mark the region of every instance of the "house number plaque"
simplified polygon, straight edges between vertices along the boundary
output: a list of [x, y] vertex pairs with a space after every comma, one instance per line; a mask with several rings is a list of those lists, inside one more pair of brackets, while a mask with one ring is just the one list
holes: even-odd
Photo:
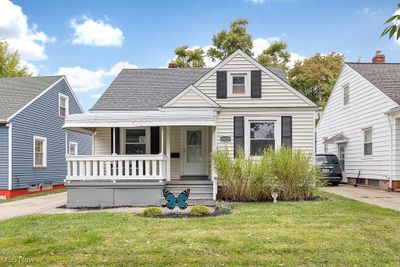
[[220, 139], [221, 142], [230, 142], [231, 141], [231, 137], [229, 136], [221, 136]]

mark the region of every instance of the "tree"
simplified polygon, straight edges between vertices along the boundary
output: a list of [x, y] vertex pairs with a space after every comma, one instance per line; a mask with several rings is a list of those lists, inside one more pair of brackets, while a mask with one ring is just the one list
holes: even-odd
[[257, 58], [257, 59], [260, 63], [261, 64], [266, 67], [278, 67], [284, 69], [286, 72], [288, 69], [287, 63], [288, 64], [290, 60], [290, 53], [286, 50], [288, 45], [284, 42], [279, 41], [273, 43], [260, 54]]
[[197, 68], [204, 67], [205, 65], [204, 56], [204, 52], [201, 48], [197, 48], [192, 50], [189, 49], [187, 45], [185, 45], [175, 49], [175, 54], [177, 57], [176, 61], [178, 69], [179, 68]]
[[20, 57], [17, 51], [12, 51], [9, 47], [8, 43], [0, 40], [0, 77], [14, 77], [27, 76], [31, 76], [31, 74], [28, 70], [28, 66], [22, 66]]
[[253, 41], [251, 35], [247, 31], [246, 26], [248, 23], [248, 19], [238, 19], [230, 23], [230, 30], [228, 31], [225, 29], [214, 35], [212, 39], [213, 45], [207, 52], [207, 55], [214, 61], [218, 59], [223, 60], [234, 52], [239, 49], [251, 56], [253, 56], [252, 50], [253, 46]]
[[325, 56], [318, 53], [306, 59], [302, 62], [296, 62], [294, 67], [289, 70], [289, 82], [292, 86], [321, 107], [324, 108], [339, 75], [344, 60], [343, 55], [333, 52]]
[[[400, 37], [400, 23], [399, 25], [400, 18], [400, 14], [396, 14], [396, 13], [389, 18], [388, 18], [385, 24], [394, 24], [390, 26], [387, 26], [384, 30], [381, 35], [381, 37], [387, 35], [388, 33], [390, 39], [391, 38], [394, 36], [395, 36], [397, 41]], [[400, 8], [400, 3], [398, 3], [397, 7]]]

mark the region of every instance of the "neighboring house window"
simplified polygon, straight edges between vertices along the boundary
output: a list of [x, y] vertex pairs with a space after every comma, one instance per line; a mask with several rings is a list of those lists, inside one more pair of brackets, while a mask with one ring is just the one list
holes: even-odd
[[348, 103], [349, 105], [350, 98], [349, 89], [349, 85], [345, 85], [343, 88], [343, 104], [345, 107]]
[[228, 96], [234, 97], [237, 96], [250, 96], [250, 74], [246, 73], [229, 73], [228, 86]]
[[270, 147], [275, 150], [275, 121], [249, 121], [250, 139], [250, 155], [255, 156], [261, 155], [264, 150]]
[[372, 154], [372, 128], [368, 128], [363, 130], [364, 136], [364, 140], [363, 144], [364, 144], [363, 148], [363, 152], [364, 156], [371, 156]]
[[125, 142], [125, 153], [128, 154], [146, 154], [146, 148], [147, 150], [146, 143], [146, 129], [126, 129]]
[[34, 167], [46, 167], [47, 165], [47, 139], [43, 137], [34, 136], [34, 159], [33, 161]]
[[74, 142], [70, 142], [69, 145], [69, 155], [73, 155], [72, 156], [78, 155], [78, 144]]
[[59, 116], [62, 117], [67, 117], [65, 116], [69, 115], [69, 97], [62, 94], [59, 94]]

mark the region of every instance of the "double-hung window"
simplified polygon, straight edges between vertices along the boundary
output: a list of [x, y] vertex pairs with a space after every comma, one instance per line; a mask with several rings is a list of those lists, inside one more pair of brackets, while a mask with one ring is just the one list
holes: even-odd
[[73, 156], [78, 155], [78, 144], [75, 142], [70, 142], [69, 145], [69, 155]]
[[366, 156], [372, 156], [372, 136], [372, 128], [368, 128], [363, 130], [363, 135], [364, 140], [363, 145], [363, 155]]
[[126, 154], [146, 154], [146, 148], [147, 150], [146, 143], [146, 129], [126, 129], [125, 142], [125, 150]]
[[343, 105], [345, 106], [349, 104], [350, 98], [349, 86], [348, 84], [344, 86], [343, 89]]
[[250, 95], [250, 74], [246, 72], [240, 73], [235, 72], [231, 72], [228, 76], [228, 97], [249, 97]]
[[33, 166], [36, 167], [47, 167], [47, 139], [43, 137], [34, 136], [34, 141]]
[[59, 116], [63, 118], [69, 115], [69, 97], [62, 94], [59, 94]]
[[261, 155], [264, 150], [270, 148], [275, 149], [275, 139], [276, 121], [249, 121], [250, 141], [250, 155], [255, 156]]

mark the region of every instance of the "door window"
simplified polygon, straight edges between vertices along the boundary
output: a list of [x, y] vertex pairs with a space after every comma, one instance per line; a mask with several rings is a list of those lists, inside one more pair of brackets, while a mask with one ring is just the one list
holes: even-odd
[[190, 163], [197, 162], [202, 162], [202, 151], [202, 132], [200, 131], [187, 131], [187, 162], [192, 162]]

